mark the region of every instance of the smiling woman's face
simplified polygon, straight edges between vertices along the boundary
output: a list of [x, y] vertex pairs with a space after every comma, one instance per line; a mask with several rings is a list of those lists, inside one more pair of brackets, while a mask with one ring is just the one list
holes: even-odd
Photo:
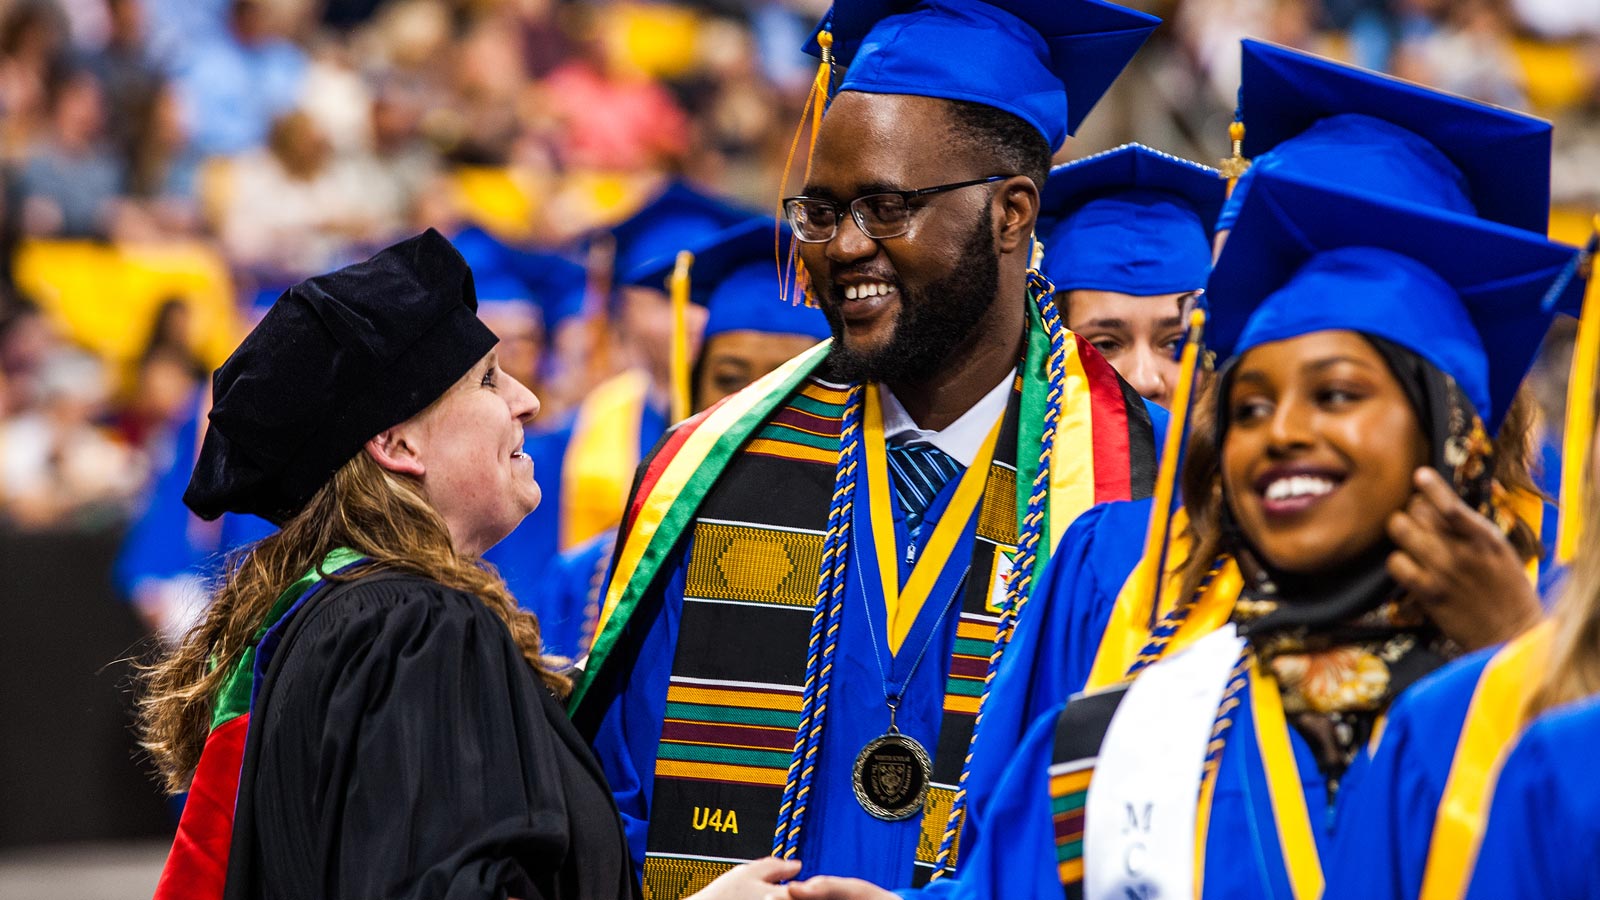
[[1411, 497], [1413, 472], [1428, 461], [1428, 444], [1403, 389], [1377, 350], [1362, 336], [1350, 331], [1326, 331], [1262, 345], [1249, 350], [1238, 364], [1226, 397], [1229, 421], [1222, 448], [1222, 478], [1232, 512], [1247, 542], [1268, 564], [1285, 571], [1309, 575], [1327, 571], [1360, 556], [1384, 538], [1387, 519]]
[[531, 391], [500, 369], [496, 353], [492, 351], [424, 412], [401, 426], [421, 468], [422, 486], [430, 502], [445, 520], [460, 553], [478, 555], [505, 537], [538, 505], [541, 495], [530, 458], [522, 451], [525, 427], [539, 411], [539, 401]]

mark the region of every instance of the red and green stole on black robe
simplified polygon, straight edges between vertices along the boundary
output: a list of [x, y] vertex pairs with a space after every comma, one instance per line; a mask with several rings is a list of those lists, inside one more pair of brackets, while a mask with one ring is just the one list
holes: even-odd
[[[800, 712], [808, 640], [840, 440], [845, 391], [812, 378], [829, 348], [824, 342], [745, 390], [679, 426], [644, 466], [628, 514], [585, 676], [573, 694], [576, 708], [603, 669], [638, 604], [691, 536], [684, 604], [655, 776], [645, 876], [647, 897], [675, 897], [690, 894], [730, 866], [724, 860], [768, 855]], [[918, 851], [917, 884], [930, 874], [967, 748], [1000, 612], [988, 605], [998, 553], [1013, 549], [1036, 472], [1045, 407], [1047, 343], [1036, 314], [1030, 316], [1028, 349], [980, 506], [970, 579], [947, 672], [944, 712]], [[1154, 472], [1154, 437], [1141, 400], [1089, 345], [1069, 334], [1063, 412], [1055, 438], [1052, 486], [1047, 505], [1047, 547], [1053, 547], [1071, 520], [1094, 503], [1148, 495]], [[739, 830], [693, 827], [695, 810], [738, 810]]]
[[236, 663], [214, 701], [211, 727], [195, 772], [173, 844], [153, 900], [221, 900], [225, 892], [234, 832], [234, 822], [250, 723], [258, 692], [288, 625], [309, 600], [331, 585], [324, 575], [343, 571], [364, 561], [365, 557], [343, 547], [328, 554], [318, 565], [297, 580], [277, 598], [240, 660]]

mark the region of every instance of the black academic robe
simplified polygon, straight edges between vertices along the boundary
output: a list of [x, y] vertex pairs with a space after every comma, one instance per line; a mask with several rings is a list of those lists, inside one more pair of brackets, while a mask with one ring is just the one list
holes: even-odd
[[603, 774], [557, 702], [526, 663], [502, 621], [473, 596], [420, 578], [387, 573], [327, 592], [296, 615], [263, 683], [251, 722], [240, 789], [226, 896], [230, 900], [332, 900], [514, 898], [632, 898], [638, 896], [621, 826]]

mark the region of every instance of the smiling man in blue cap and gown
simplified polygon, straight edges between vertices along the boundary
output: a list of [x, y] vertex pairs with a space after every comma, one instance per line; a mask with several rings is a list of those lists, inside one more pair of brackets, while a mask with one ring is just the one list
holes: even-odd
[[1157, 23], [1148, 16], [1095, 0], [936, 1], [917, 3], [838, 3], [818, 45], [845, 70], [823, 118], [802, 194], [784, 201], [812, 295], [829, 318], [833, 339], [672, 431], [639, 475], [586, 673], [575, 692], [576, 720], [591, 730], [650, 896], [682, 897], [739, 859], [767, 853], [800, 858], [808, 871], [861, 875], [899, 888], [921, 883], [959, 858], [946, 828], [999, 628], [1070, 521], [1095, 502], [1148, 494], [1155, 466], [1154, 418], [1162, 418], [1085, 341], [1065, 330], [1044, 278], [1029, 271], [1039, 198], [1053, 149], [1061, 145]]
[[[1323, 896], [1323, 867], [1335, 830], [1347, 828], [1346, 807], [1373, 788], [1359, 751], [1348, 766], [1334, 765], [1327, 748], [1345, 739], [1358, 748], [1389, 704], [1449, 652], [1438, 632], [1425, 623], [1381, 613], [1401, 595], [1383, 576], [1384, 555], [1365, 554], [1346, 564], [1354, 577], [1329, 596], [1293, 572], [1271, 568], [1253, 527], [1235, 526], [1238, 533], [1204, 545], [1223, 553], [1187, 599], [1169, 609], [1124, 683], [1075, 698], [1038, 719], [1010, 760], [992, 796], [973, 811], [983, 828], [950, 893], [964, 897], [1115, 898], [1138, 896], [1308, 899]], [[1250, 413], [1231, 409], [1234, 378], [1256, 380], [1274, 347], [1338, 332], [1364, 339], [1397, 381], [1392, 404], [1410, 407], [1431, 461], [1457, 492], [1490, 503], [1489, 476], [1457, 438], [1497, 427], [1551, 317], [1542, 302], [1575, 258], [1575, 250], [1508, 227], [1401, 202], [1391, 203], [1267, 173], [1257, 179], [1207, 290], [1217, 323], [1210, 344], [1224, 359], [1216, 418], [1219, 442]], [[1296, 661], [1329, 675], [1346, 652], [1361, 660], [1362, 684], [1379, 687], [1370, 702], [1352, 703], [1346, 686], [1326, 695], [1309, 679], [1295, 681]], [[788, 888], [794, 900], [878, 896], [858, 883], [822, 880]], [[1344, 548], [1323, 545], [1306, 552], [1323, 560]], [[1235, 501], [1223, 497], [1224, 512], [1244, 522]]]
[[[692, 389], [690, 408], [699, 413], [779, 367], [783, 363], [831, 335], [826, 319], [821, 312], [800, 302], [799, 288], [792, 276], [782, 280], [774, 250], [775, 220], [759, 216], [718, 233], [699, 245], [686, 248], [691, 254], [689, 299], [707, 311], [701, 349], [691, 370], [679, 375]], [[606, 571], [615, 548], [616, 532], [613, 528], [562, 554], [548, 567], [538, 596], [543, 639], [551, 654], [577, 659], [586, 653], [592, 640]], [[641, 282], [665, 283], [676, 268], [674, 260], [666, 260], [639, 275]], [[778, 254], [786, 259], [790, 236], [785, 225]]]

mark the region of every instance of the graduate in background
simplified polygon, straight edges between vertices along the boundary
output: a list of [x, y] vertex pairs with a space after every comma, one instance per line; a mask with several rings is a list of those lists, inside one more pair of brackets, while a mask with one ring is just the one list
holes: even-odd
[[[1131, 682], [1081, 696], [1036, 722], [979, 818], [1005, 835], [996, 841], [985, 831], [957, 884], [962, 897], [1120, 897], [1313, 898], [1323, 895], [1323, 856], [1346, 797], [1364, 789], [1360, 752], [1391, 701], [1455, 651], [1428, 608], [1416, 609], [1387, 573], [1386, 521], [1409, 501], [1416, 469], [1432, 468], [1450, 497], [1498, 518], [1523, 556], [1537, 548], [1525, 526], [1495, 505], [1490, 441], [1550, 319], [1541, 304], [1576, 252], [1525, 232], [1404, 203], [1391, 204], [1265, 173], [1257, 179], [1207, 290], [1218, 324], [1210, 338], [1224, 364], [1207, 422], [1193, 437], [1184, 480], [1193, 520], [1173, 554], [1183, 562], [1176, 598], [1126, 673]], [[790, 888], [792, 898], [871, 895], [824, 882]], [[1485, 614], [1500, 597], [1461, 597], [1453, 614]]]
[[[1503, 666], [1518, 668], [1529, 683], [1502, 689], [1523, 705], [1514, 721], [1488, 730], [1483, 742], [1502, 740], [1522, 722], [1532, 720], [1499, 770], [1481, 841], [1469, 840], [1456, 862], [1472, 868], [1467, 900], [1577, 900], [1600, 897], [1600, 858], [1593, 849], [1600, 844], [1600, 792], [1593, 774], [1594, 747], [1600, 739], [1600, 599], [1600, 494], [1596, 494], [1599, 432], [1593, 431], [1595, 397], [1593, 381], [1583, 386], [1585, 369], [1592, 377], [1595, 334], [1584, 335], [1594, 324], [1596, 296], [1592, 286], [1580, 328], [1579, 348], [1589, 345], [1575, 356], [1567, 427], [1587, 409], [1590, 432], [1586, 464], [1575, 473], [1583, 480], [1584, 513], [1578, 523], [1574, 561], [1546, 636], [1538, 639], [1540, 655], [1522, 662], [1505, 656]], [[1565, 452], [1570, 456], [1586, 451], [1570, 437]], [[1492, 765], [1493, 747], [1480, 765]], [[1491, 769], [1484, 773], [1492, 783], [1496, 773]]]
[[[692, 386], [691, 408], [696, 414], [738, 391], [831, 334], [822, 312], [799, 303], [798, 286], [791, 276], [787, 285], [782, 281], [774, 254], [775, 220], [758, 217], [718, 233], [703, 244], [687, 248], [694, 258], [689, 271], [691, 300], [707, 310], [700, 351], [691, 370], [681, 377]], [[543, 585], [530, 596], [537, 598], [546, 647], [551, 654], [577, 659], [585, 655], [592, 640], [604, 580], [614, 549], [616, 532], [613, 528], [560, 555], [547, 567]], [[670, 259], [639, 277], [645, 282], [665, 283], [677, 266]], [[786, 258], [792, 236], [785, 225], [780, 237], [779, 258]]]
[[1142, 396], [1169, 409], [1178, 378], [1178, 352], [1186, 331], [1183, 314], [1188, 301], [1203, 291], [1211, 266], [1211, 236], [1227, 190], [1219, 171], [1135, 143], [1053, 168], [1042, 194], [1038, 231], [1045, 246], [1043, 272], [1055, 286], [1068, 328], [1090, 342]]
[[[654, 447], [670, 423], [672, 308], [662, 282], [643, 278], [657, 265], [674, 259], [677, 253], [753, 215], [681, 182], [673, 182], [626, 220], [589, 240], [612, 245], [605, 315], [614, 332], [623, 371], [591, 389], [577, 409], [563, 421], [530, 438], [527, 450], [545, 488], [545, 501], [520, 527], [530, 536], [520, 543], [515, 561], [502, 554], [499, 562], [525, 572], [530, 580], [542, 579], [547, 564], [560, 552], [576, 548], [617, 526], [639, 461]], [[698, 343], [704, 310], [691, 309], [687, 333], [691, 347]]]
[[672, 432], [641, 471], [576, 708], [580, 726], [596, 728], [595, 744], [626, 820], [635, 860], [653, 897], [679, 897], [739, 858], [767, 850], [801, 859], [809, 872], [853, 873], [905, 888], [956, 862], [947, 824], [999, 626], [1071, 520], [1096, 501], [1145, 495], [1154, 477], [1156, 408], [1141, 399], [1085, 341], [1065, 330], [1043, 277], [1029, 272], [1038, 200], [1051, 157], [1157, 23], [1153, 18], [1096, 0], [969, 0], [890, 11], [868, 2], [839, 3], [818, 46], [845, 70], [821, 123], [802, 194], [784, 201], [813, 296], [828, 316], [834, 338]]

